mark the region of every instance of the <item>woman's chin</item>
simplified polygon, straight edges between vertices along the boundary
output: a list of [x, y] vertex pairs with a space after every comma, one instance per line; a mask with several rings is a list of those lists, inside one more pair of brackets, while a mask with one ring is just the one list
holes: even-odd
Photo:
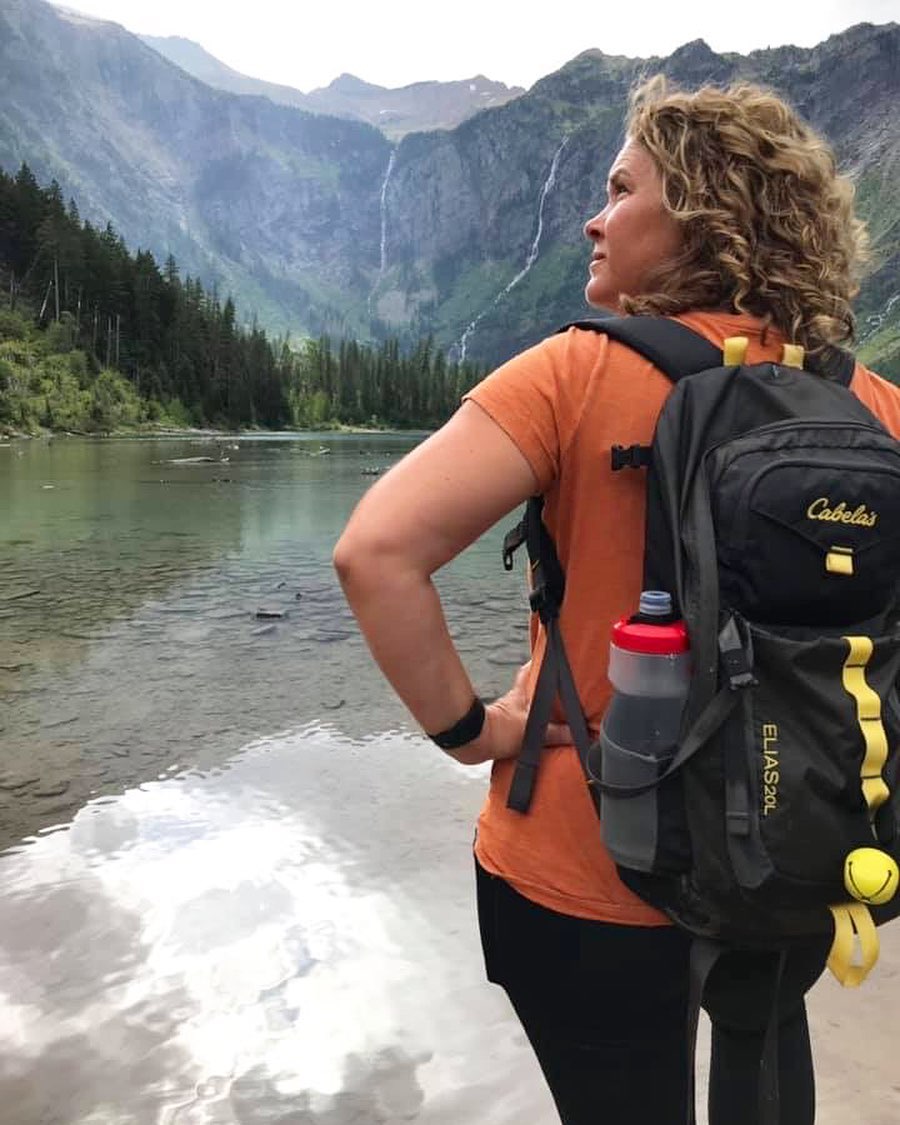
[[592, 278], [585, 287], [584, 296], [587, 304], [593, 308], [602, 309], [617, 312], [621, 311], [617, 295], [608, 292], [604, 289], [595, 285]]

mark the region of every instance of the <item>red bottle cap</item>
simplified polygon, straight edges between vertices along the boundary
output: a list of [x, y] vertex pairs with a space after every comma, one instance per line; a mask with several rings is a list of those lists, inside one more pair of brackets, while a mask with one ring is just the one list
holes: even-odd
[[612, 641], [618, 648], [633, 652], [663, 655], [676, 654], [689, 651], [689, 642], [685, 623], [680, 621], [664, 624], [631, 623], [628, 618], [624, 617], [614, 624], [612, 631]]

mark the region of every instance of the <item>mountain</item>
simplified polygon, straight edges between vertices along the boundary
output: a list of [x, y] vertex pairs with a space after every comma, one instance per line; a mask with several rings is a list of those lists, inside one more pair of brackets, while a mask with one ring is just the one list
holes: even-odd
[[[0, 0], [0, 166], [13, 171], [26, 160], [42, 183], [55, 176], [66, 196], [75, 198], [83, 217], [103, 226], [110, 220], [132, 249], [151, 249], [160, 261], [172, 252], [183, 270], [234, 294], [241, 309], [272, 329], [353, 332], [368, 329], [368, 319], [354, 298], [367, 257], [359, 249], [370, 246], [380, 226], [378, 189], [392, 148], [380, 131], [362, 123], [314, 115], [260, 98], [232, 96], [200, 83], [115, 24], [84, 19], [37, 0]], [[367, 255], [377, 265], [377, 233]]]
[[305, 108], [306, 95], [300, 91], [291, 87], [267, 82], [244, 75], [232, 69], [209, 53], [199, 44], [186, 38], [176, 36], [164, 37], [140, 35], [141, 41], [180, 68], [207, 85], [228, 92], [253, 96], [264, 96], [279, 104]]
[[[82, 20], [37, 0], [0, 0], [0, 166], [13, 171], [26, 159], [42, 183], [53, 175], [93, 223], [112, 221], [131, 247], [175, 254], [183, 270], [233, 292], [244, 317], [255, 311], [268, 329], [351, 334], [374, 340], [389, 332], [413, 339], [428, 333], [452, 354], [494, 363], [585, 311], [581, 298], [587, 253], [580, 226], [598, 205], [607, 167], [621, 141], [621, 121], [628, 90], [637, 77], [659, 69], [686, 86], [737, 79], [763, 82], [781, 91], [834, 143], [841, 164], [852, 171], [874, 238], [873, 266], [857, 305], [866, 356], [900, 379], [900, 88], [900, 26], [859, 25], [811, 49], [785, 47], [748, 54], [715, 54], [702, 40], [685, 45], [668, 58], [630, 59], [587, 51], [507, 104], [477, 114], [451, 130], [408, 134], [396, 145], [367, 123], [318, 115], [263, 98], [225, 93], [198, 81], [114, 24]], [[351, 98], [359, 80], [344, 79], [336, 84]]]
[[468, 79], [449, 82], [418, 82], [393, 90], [364, 82], [348, 74], [343, 74], [326, 87], [311, 91], [307, 98], [307, 108], [317, 112], [357, 118], [376, 126], [393, 140], [399, 140], [408, 133], [453, 128], [482, 110], [502, 106], [525, 92], [521, 87], [510, 87], [478, 75]]
[[349, 74], [342, 74], [326, 87], [305, 94], [293, 88], [248, 77], [226, 66], [196, 43], [185, 38], [141, 36], [142, 41], [188, 73], [214, 88], [238, 94], [264, 96], [275, 102], [317, 113], [364, 121], [379, 128], [388, 138], [398, 142], [407, 133], [453, 128], [483, 109], [502, 105], [523, 93], [523, 89], [492, 81], [481, 75], [454, 82], [421, 82], [393, 89], [367, 83]]

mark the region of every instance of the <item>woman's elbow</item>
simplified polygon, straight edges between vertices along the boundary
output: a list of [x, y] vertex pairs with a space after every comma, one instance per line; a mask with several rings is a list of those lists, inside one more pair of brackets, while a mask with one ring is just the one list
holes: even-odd
[[332, 553], [332, 562], [340, 583], [349, 599], [354, 592], [363, 592], [368, 585], [380, 583], [383, 569], [390, 569], [392, 552], [383, 535], [370, 533], [364, 525], [351, 520], [336, 543]]
[[406, 543], [383, 531], [374, 531], [351, 521], [336, 543], [332, 553], [332, 562], [341, 586], [351, 606], [371, 593], [392, 591], [429, 580], [431, 567]]
[[346, 589], [351, 582], [363, 555], [360, 545], [354, 543], [356, 536], [347, 528], [342, 534], [333, 548], [332, 557], [332, 563], [342, 587]]

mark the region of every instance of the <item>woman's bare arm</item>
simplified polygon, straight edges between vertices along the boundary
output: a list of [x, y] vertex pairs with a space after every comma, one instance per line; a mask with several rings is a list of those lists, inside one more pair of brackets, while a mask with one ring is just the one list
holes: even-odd
[[[356, 508], [335, 549], [333, 560], [345, 593], [376, 661], [409, 710], [426, 731], [433, 733], [450, 728], [468, 711], [476, 692], [452, 642], [431, 575], [537, 490], [537, 481], [528, 462], [505, 432], [477, 405], [467, 401], [443, 428], [426, 440], [371, 488]], [[527, 711], [526, 676], [521, 671], [511, 692], [488, 708], [484, 730], [478, 739], [452, 754], [459, 760], [468, 763], [515, 755], [519, 751]], [[562, 731], [553, 739], [563, 741], [567, 733]]]

